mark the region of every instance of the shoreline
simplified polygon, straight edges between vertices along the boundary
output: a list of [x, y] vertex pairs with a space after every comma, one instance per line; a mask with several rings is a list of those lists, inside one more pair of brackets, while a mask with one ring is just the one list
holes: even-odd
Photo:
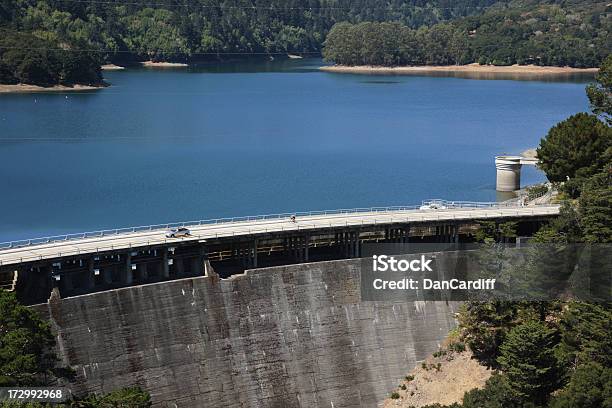
[[599, 68], [582, 68], [522, 65], [502, 66], [482, 65], [475, 63], [466, 65], [440, 66], [405, 66], [393, 67], [371, 66], [348, 66], [340, 65], [324, 66], [319, 68], [320, 71], [335, 73], [366, 74], [387, 74], [402, 75], [436, 73], [447, 74], [451, 73], [470, 74], [501, 74], [524, 75], [544, 75], [548, 76], [557, 75], [580, 74], [578, 73], [594, 74], [598, 72]]
[[98, 86], [82, 85], [67, 86], [61, 85], [57, 85], [46, 87], [28, 84], [16, 84], [12, 85], [6, 84], [0, 84], [0, 94], [19, 93], [33, 93], [56, 92], [60, 93], [63, 92], [80, 92], [100, 90], [107, 87], [103, 85]]
[[188, 67], [189, 65], [185, 63], [160, 62], [146, 61], [142, 62], [140, 62], [140, 65], [144, 67], [151, 68], [179, 68]]
[[106, 71], [110, 71], [125, 70], [125, 67], [116, 65], [114, 64], [105, 64], [101, 66], [101, 70]]

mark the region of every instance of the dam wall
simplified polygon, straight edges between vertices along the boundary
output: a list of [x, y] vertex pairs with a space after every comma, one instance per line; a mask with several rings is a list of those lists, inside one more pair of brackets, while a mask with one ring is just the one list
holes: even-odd
[[454, 314], [457, 304], [442, 302], [360, 302], [360, 260], [354, 259], [255, 269], [224, 280], [212, 273], [204, 276], [112, 290], [62, 299], [52, 297], [48, 304], [33, 306], [50, 319], [57, 336], [57, 350], [62, 363], [75, 369], [77, 379], [70, 386], [75, 393], [108, 392], [121, 387], [138, 385], [150, 392], [155, 407], [375, 407], [396, 387], [400, 379], [421, 360], [436, 350], [449, 331], [455, 327]]

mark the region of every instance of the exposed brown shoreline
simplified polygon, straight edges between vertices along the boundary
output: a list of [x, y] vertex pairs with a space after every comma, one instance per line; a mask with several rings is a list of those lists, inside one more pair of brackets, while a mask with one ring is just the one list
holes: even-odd
[[144, 67], [151, 68], [179, 68], [188, 67], [189, 65], [185, 63], [162, 62], [161, 62], [160, 62], [147, 61], [139, 63]]
[[439, 73], [492, 74], [535, 75], [557, 75], [578, 74], [582, 73], [593, 74], [598, 72], [598, 68], [585, 68], [559, 67], [527, 65], [497, 66], [475, 64], [448, 66], [408, 66], [392, 67], [370, 66], [349, 66], [337, 65], [320, 67], [321, 71], [337, 73], [366, 74], [383, 74], [406, 75], [422, 73]]
[[12, 85], [4, 84], [0, 84], [0, 94], [5, 93], [28, 93], [51, 92], [74, 92], [93, 91], [102, 89], [107, 86], [99, 86], [79, 85], [69, 86], [57, 85], [48, 87], [44, 87], [35, 85], [25, 84], [18, 84]]
[[125, 70], [125, 67], [116, 65], [114, 64], [105, 64], [101, 66], [102, 71], [103, 70], [110, 71]]

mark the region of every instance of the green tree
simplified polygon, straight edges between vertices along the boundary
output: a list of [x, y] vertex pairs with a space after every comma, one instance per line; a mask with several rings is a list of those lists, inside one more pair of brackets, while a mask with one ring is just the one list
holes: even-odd
[[518, 323], [518, 303], [499, 301], [492, 301], [490, 302], [467, 302], [459, 316], [459, 322], [462, 332], [462, 336], [476, 357], [481, 361], [490, 366], [496, 366], [496, 359], [499, 353], [499, 348], [505, 339], [509, 329]]
[[575, 207], [568, 202], [564, 202], [561, 206], [559, 216], [550, 221], [538, 231], [534, 235], [534, 242], [542, 244], [552, 243], [559, 244], [577, 243], [583, 241], [583, 234], [581, 224], [580, 215]]
[[596, 175], [590, 179], [585, 183], [580, 196], [578, 205], [580, 217], [580, 221], [584, 237], [584, 242], [591, 243], [612, 243], [612, 164], [603, 172]]
[[596, 78], [596, 83], [587, 86], [587, 94], [590, 101], [592, 111], [598, 115], [602, 115], [608, 122], [610, 124], [612, 120], [612, 54], [609, 54], [602, 64]]
[[523, 401], [528, 402], [541, 403], [545, 402], [551, 392], [558, 387], [558, 366], [554, 351], [556, 345], [555, 332], [544, 323], [536, 320], [530, 320], [519, 325], [510, 330], [500, 349], [500, 355], [497, 360], [503, 373], [507, 378], [509, 385]]
[[488, 379], [483, 389], [474, 389], [464, 394], [462, 408], [522, 408], [523, 406], [515, 392], [511, 388], [506, 377], [500, 374], [495, 374]]
[[606, 367], [612, 366], [612, 340], [609, 335], [612, 331], [612, 312], [609, 306], [583, 302], [570, 302], [563, 314], [559, 324], [561, 337], [561, 341], [558, 352], [559, 359], [563, 365], [570, 369], [591, 361], [597, 362]]
[[537, 153], [540, 160], [539, 166], [545, 172], [548, 179], [553, 182], [563, 182], [567, 180], [576, 178], [581, 179], [587, 178], [601, 171], [607, 162], [605, 153], [612, 145], [612, 129], [600, 121], [596, 116], [583, 113], [579, 113], [554, 126], [541, 141]]
[[0, 289], [0, 341], [0, 386], [29, 386], [41, 384], [46, 375], [50, 375], [55, 361], [55, 357], [52, 352], [54, 341], [49, 325], [30, 309], [19, 304], [14, 293]]
[[591, 362], [579, 366], [574, 372], [568, 385], [554, 397], [549, 406], [551, 408], [612, 408], [612, 368], [608, 367], [604, 367], [600, 364]]

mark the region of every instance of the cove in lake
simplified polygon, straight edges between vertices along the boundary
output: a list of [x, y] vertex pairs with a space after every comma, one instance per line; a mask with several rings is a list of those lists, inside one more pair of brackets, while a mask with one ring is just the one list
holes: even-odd
[[[494, 155], [506, 153], [514, 154], [535, 146], [552, 125], [574, 113], [588, 109], [584, 78], [566, 78], [560, 81], [473, 80], [449, 77], [418, 76], [376, 77], [318, 72], [319, 59], [222, 64], [175, 70], [130, 69], [103, 74], [113, 86], [99, 91], [75, 94], [0, 94], [0, 192], [0, 241], [71, 232], [195, 219], [307, 210], [414, 204], [429, 198], [490, 201], [496, 199]], [[523, 167], [523, 185], [543, 181], [543, 174], [530, 167]]]

